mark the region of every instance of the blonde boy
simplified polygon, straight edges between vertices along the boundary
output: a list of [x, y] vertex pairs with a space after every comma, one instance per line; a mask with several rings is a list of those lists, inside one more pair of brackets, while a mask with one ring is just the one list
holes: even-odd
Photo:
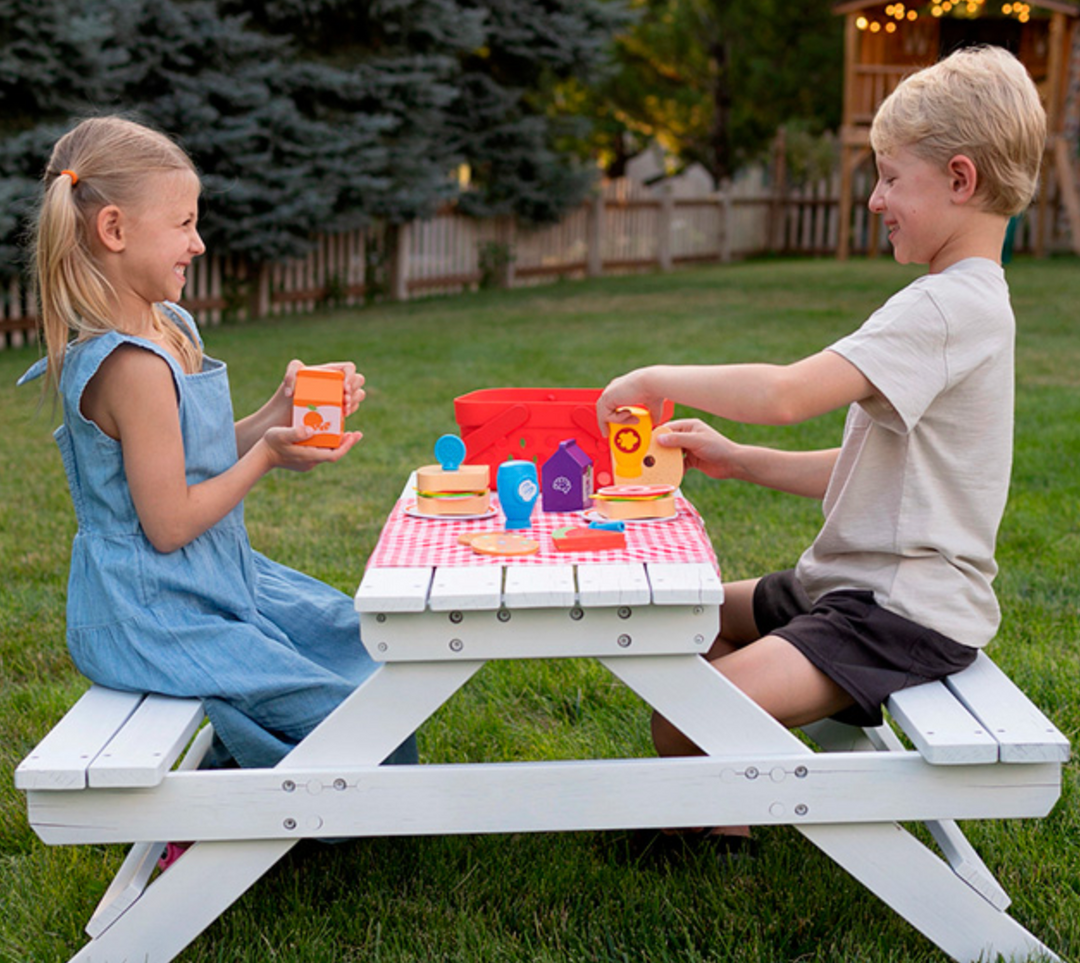
[[[617, 407], [645, 403], [657, 418], [664, 397], [742, 423], [790, 425], [842, 407], [849, 408], [841, 449], [795, 453], [737, 444], [697, 419], [677, 421], [663, 443], [683, 448], [688, 464], [718, 479], [738, 479], [823, 501], [824, 527], [793, 570], [726, 585], [720, 636], [707, 656], [713, 665], [776, 718], [792, 727], [831, 715], [859, 724], [878, 724], [883, 701], [896, 689], [941, 677], [967, 666], [995, 633], [1001, 618], [993, 590], [995, 538], [1007, 498], [1012, 453], [1014, 320], [1000, 258], [1008, 218], [1026, 208], [1034, 192], [1045, 141], [1045, 115], [1033, 83], [1020, 62], [999, 47], [964, 49], [904, 80], [879, 109], [871, 131], [879, 178], [868, 206], [883, 218], [898, 262], [926, 264], [929, 272], [892, 297], [855, 332], [811, 357], [786, 365], [650, 366], [612, 380], [597, 403], [600, 424], [616, 419]], [[661, 717], [653, 718], [654, 741], [662, 755], [694, 754], [700, 750]]]

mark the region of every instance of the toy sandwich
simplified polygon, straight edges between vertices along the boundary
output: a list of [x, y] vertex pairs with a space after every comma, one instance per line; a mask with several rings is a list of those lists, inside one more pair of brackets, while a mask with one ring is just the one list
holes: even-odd
[[592, 496], [596, 512], [604, 518], [611, 520], [634, 520], [672, 517], [676, 515], [675, 487], [671, 485], [615, 485], [602, 488]]
[[490, 511], [490, 474], [488, 465], [465, 465], [460, 463], [465, 456], [465, 445], [456, 435], [444, 435], [435, 444], [435, 454], [440, 464], [424, 466], [417, 469], [416, 480], [417, 491], [416, 508], [422, 514], [437, 516], [461, 516], [484, 515]]

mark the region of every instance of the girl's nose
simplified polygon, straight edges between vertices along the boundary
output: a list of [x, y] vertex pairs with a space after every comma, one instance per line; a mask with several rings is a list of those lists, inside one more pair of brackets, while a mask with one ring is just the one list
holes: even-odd
[[205, 245], [197, 231], [195, 231], [193, 236], [191, 248], [192, 252], [197, 255], [200, 255], [204, 253], [206, 249]]

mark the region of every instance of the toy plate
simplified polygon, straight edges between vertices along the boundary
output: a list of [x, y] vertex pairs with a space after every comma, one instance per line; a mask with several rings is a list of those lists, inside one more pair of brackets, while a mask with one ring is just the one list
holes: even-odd
[[404, 511], [407, 516], [428, 521], [464, 521], [490, 519], [498, 515], [498, 511], [494, 506], [490, 507], [487, 512], [474, 514], [444, 515], [434, 515], [421, 512], [413, 502], [405, 507]]
[[[624, 519], [626, 525], [630, 526], [639, 524], [666, 523], [674, 521], [680, 516], [677, 510], [676, 513], [670, 516], [632, 519]], [[612, 520], [602, 515], [594, 509], [583, 511], [582, 515], [585, 519], [590, 522], [598, 521], [603, 522], [608, 522]]]

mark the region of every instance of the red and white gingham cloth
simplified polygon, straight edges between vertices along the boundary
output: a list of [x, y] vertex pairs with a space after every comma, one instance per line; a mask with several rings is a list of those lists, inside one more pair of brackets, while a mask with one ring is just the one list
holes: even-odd
[[[442, 518], [416, 517], [406, 512], [416, 503], [410, 497], [399, 500], [388, 518], [374, 552], [368, 562], [368, 567], [435, 566], [563, 564], [633, 562], [709, 563], [719, 571], [715, 554], [700, 516], [689, 502], [676, 496], [677, 516], [669, 521], [631, 521], [626, 524], [626, 550], [564, 552], [555, 548], [551, 533], [560, 528], [588, 525], [582, 513], [545, 513], [536, 508], [532, 516], [532, 527], [513, 532], [540, 542], [539, 553], [526, 556], [486, 556], [458, 543], [458, 536], [465, 532], [495, 532], [503, 530], [505, 520], [501, 512], [487, 519], [462, 521]], [[493, 494], [492, 501], [497, 509], [497, 496]]]

